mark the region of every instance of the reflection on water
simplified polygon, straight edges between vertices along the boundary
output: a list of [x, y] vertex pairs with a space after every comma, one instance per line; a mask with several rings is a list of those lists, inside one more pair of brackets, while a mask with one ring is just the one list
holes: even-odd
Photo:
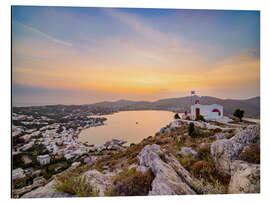
[[79, 136], [79, 139], [82, 143], [88, 141], [88, 144], [104, 144], [105, 142], [114, 138], [126, 141], [129, 143], [138, 143], [143, 139], [149, 136], [153, 136], [159, 131], [161, 127], [163, 127], [173, 121], [174, 113], [166, 111], [121, 111], [123, 112], [116, 113], [112, 115], [105, 116], [108, 120], [106, 121], [104, 126], [101, 126], [89, 128], [82, 131]]

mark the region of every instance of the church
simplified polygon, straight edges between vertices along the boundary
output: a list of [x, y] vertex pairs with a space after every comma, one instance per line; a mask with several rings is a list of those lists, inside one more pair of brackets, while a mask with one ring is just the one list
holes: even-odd
[[199, 100], [196, 100], [194, 105], [191, 106], [191, 119], [195, 120], [198, 115], [202, 115], [206, 120], [219, 120], [223, 118], [223, 106], [218, 104], [204, 105], [199, 104]]

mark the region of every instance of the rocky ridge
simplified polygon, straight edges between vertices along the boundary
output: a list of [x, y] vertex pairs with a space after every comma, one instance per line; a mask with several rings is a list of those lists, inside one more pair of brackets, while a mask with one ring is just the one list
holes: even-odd
[[[184, 167], [177, 156], [167, 149], [168, 144], [166, 144], [168, 139], [181, 141], [183, 137], [188, 136], [183, 132], [180, 136], [177, 132], [177, 128], [185, 129], [186, 122], [176, 121], [161, 130], [159, 135], [154, 138], [145, 139], [143, 142], [149, 143], [140, 148], [138, 143], [139, 152], [136, 155], [137, 162], [130, 164], [129, 168], [136, 168], [137, 172], [147, 173], [150, 169], [154, 175], [148, 195], [186, 195], [200, 194], [198, 187], [199, 181], [191, 172]], [[216, 137], [216, 141], [208, 143], [202, 142], [198, 144], [200, 147], [207, 146], [211, 148], [210, 155], [214, 162], [216, 168], [220, 173], [231, 177], [228, 186], [228, 193], [250, 193], [259, 192], [260, 188], [260, 165], [248, 163], [244, 161], [239, 160], [239, 154], [250, 144], [260, 139], [260, 129], [258, 125], [250, 125], [243, 130], [239, 129], [233, 137], [229, 139], [225, 138], [228, 132], [217, 134], [211, 137]], [[91, 168], [81, 174], [86, 177], [88, 182], [98, 190], [98, 195], [103, 196], [107, 195], [107, 191], [114, 187], [113, 179], [122, 169], [114, 170], [110, 173], [108, 170], [101, 172], [93, 168]], [[75, 197], [67, 193], [59, 192], [54, 190], [55, 178], [46, 185], [38, 188], [22, 196], [22, 198], [43, 197]], [[183, 146], [176, 154], [182, 154], [181, 157], [192, 153], [195, 160], [197, 157], [198, 149]], [[129, 160], [132, 155], [127, 152], [125, 159]], [[200, 126], [208, 127], [210, 126], [198, 121]], [[174, 138], [173, 136], [167, 137], [172, 132], [176, 133]], [[72, 167], [80, 167], [78, 163]], [[213, 129], [211, 125], [210, 127], [211, 131]], [[207, 187], [205, 184], [203, 187]], [[120, 151], [119, 153], [124, 153]]]

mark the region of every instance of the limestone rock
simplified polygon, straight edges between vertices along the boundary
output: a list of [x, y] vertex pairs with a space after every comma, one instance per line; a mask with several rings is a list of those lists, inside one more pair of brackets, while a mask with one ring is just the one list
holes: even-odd
[[217, 140], [226, 139], [226, 136], [230, 134], [229, 133], [225, 133], [221, 132], [222, 133], [218, 133], [215, 135], [216, 139]]
[[154, 173], [155, 177], [152, 183], [152, 189], [149, 193], [149, 195], [168, 195], [189, 194], [196, 194], [190, 187], [188, 183], [192, 180], [189, 174], [177, 161], [175, 158], [176, 157], [165, 155], [166, 163], [160, 158], [159, 153], [165, 153], [161, 150], [159, 145], [154, 144], [145, 146], [138, 156], [140, 166], [143, 166], [147, 168], [151, 168], [152, 172]]
[[89, 183], [98, 190], [99, 194], [99, 196], [104, 196], [104, 193], [113, 186], [112, 177], [116, 174], [112, 173], [108, 173], [104, 174], [94, 169], [95, 170], [90, 170], [84, 173], [83, 176], [84, 174], [87, 178]]
[[250, 143], [255, 142], [259, 139], [260, 133], [260, 129], [258, 125], [251, 125], [246, 128], [246, 129], [239, 132], [233, 137], [230, 139], [226, 139], [218, 140], [211, 145], [211, 154], [215, 162], [216, 168], [222, 173], [228, 175], [230, 175], [232, 161], [236, 160], [245, 147], [249, 145]]
[[196, 151], [189, 147], [182, 147], [180, 153], [181, 155], [186, 156], [190, 155], [191, 154], [194, 158], [197, 157], [197, 152]]
[[243, 161], [237, 160], [238, 161], [234, 161], [231, 167], [231, 178], [228, 190], [229, 193], [259, 193], [260, 191], [260, 165], [256, 164], [251, 164]]
[[12, 172], [12, 180], [23, 178], [25, 177], [24, 170], [21, 168], [16, 168], [18, 169], [14, 169]]
[[40, 187], [38, 188], [28, 193], [27, 193], [20, 198], [47, 198], [64, 197], [74, 197], [74, 196], [67, 193], [59, 192], [54, 189], [55, 180], [52, 180], [52, 181], [45, 185], [46, 186]]

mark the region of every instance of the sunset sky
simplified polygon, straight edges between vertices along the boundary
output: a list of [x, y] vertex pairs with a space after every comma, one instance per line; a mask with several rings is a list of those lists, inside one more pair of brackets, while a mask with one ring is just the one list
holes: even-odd
[[55, 7], [32, 7], [14, 6], [12, 10], [12, 90], [14, 104], [84, 104], [107, 100], [129, 99], [134, 100], [155, 100], [163, 98], [189, 96], [191, 90], [195, 90], [199, 96], [210, 96], [239, 99], [248, 98], [260, 95], [260, 15], [258, 11], [231, 11], [197, 10], [137, 9]]

